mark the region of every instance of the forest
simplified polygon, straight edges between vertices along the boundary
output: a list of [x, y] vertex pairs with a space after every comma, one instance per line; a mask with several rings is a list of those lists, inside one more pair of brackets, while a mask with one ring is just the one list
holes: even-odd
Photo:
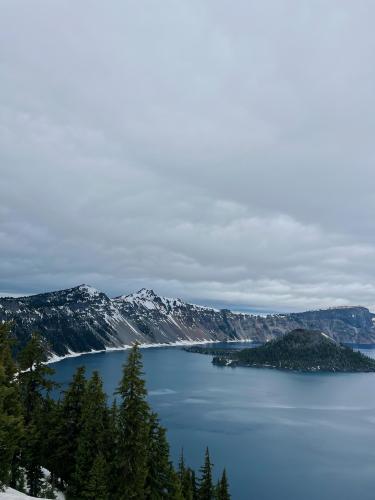
[[11, 324], [0, 324], [0, 490], [10, 487], [35, 497], [44, 498], [56, 498], [57, 491], [68, 500], [167, 500], [229, 500], [230, 496], [226, 470], [222, 471], [218, 481], [214, 481], [213, 466], [207, 447], [198, 473], [186, 465], [182, 450], [177, 467], [172, 464], [166, 431], [148, 403], [140, 349], [136, 344], [131, 349], [120, 380], [113, 402], [109, 405], [99, 373], [94, 371], [88, 379], [84, 367], [78, 368], [66, 390], [61, 390], [52, 379], [53, 369], [44, 362], [44, 346], [41, 337], [35, 333], [15, 358], [14, 341], [11, 332]]
[[185, 349], [189, 352], [212, 355], [214, 364], [220, 366], [241, 366], [275, 368], [287, 370], [314, 372], [318, 371], [335, 372], [375, 372], [375, 360], [370, 358], [348, 346], [339, 343], [318, 330], [301, 329], [294, 329], [280, 338], [273, 339], [263, 345], [242, 349], [231, 349], [195, 346]]

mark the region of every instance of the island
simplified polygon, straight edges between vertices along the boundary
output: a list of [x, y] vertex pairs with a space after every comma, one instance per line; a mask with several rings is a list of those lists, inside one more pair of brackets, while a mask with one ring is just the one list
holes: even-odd
[[309, 372], [375, 372], [375, 360], [347, 346], [336, 342], [324, 333], [314, 330], [296, 329], [279, 338], [272, 340], [258, 347], [239, 349], [212, 348], [195, 346], [185, 350], [192, 352], [213, 355], [213, 364], [223, 366], [241, 366], [263, 368], [271, 368]]

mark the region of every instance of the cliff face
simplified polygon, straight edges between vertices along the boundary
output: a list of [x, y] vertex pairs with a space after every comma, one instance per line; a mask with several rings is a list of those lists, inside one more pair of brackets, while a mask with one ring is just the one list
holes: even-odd
[[186, 303], [178, 299], [170, 299], [158, 296], [151, 290], [141, 290], [137, 293], [112, 299], [103, 293], [86, 285], [82, 285], [71, 289], [19, 298], [0, 298], [0, 321], [12, 321], [15, 334], [21, 347], [33, 331], [38, 331], [46, 341], [46, 351], [50, 354], [64, 355], [70, 352], [83, 352], [127, 345], [137, 341], [141, 343], [171, 343], [180, 341], [227, 340], [249, 339], [262, 342], [282, 335], [296, 328], [308, 328], [322, 331], [340, 342], [361, 343], [375, 343], [374, 315], [367, 309], [362, 307], [341, 308], [282, 315], [269, 315], [265, 317], [209, 308]]

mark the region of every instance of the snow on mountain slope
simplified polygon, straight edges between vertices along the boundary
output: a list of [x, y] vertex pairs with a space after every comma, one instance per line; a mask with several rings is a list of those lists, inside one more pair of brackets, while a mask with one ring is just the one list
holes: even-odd
[[33, 331], [38, 331], [44, 340], [47, 354], [61, 356], [70, 354], [117, 348], [130, 345], [136, 342], [143, 344], [157, 344], [229, 340], [243, 340], [265, 341], [279, 336], [295, 328], [308, 328], [317, 329], [341, 342], [375, 343], [375, 332], [374, 315], [365, 308], [359, 307], [332, 309], [300, 313], [259, 316], [244, 313], [238, 314], [225, 309], [219, 310], [187, 303], [177, 299], [158, 296], [153, 290], [142, 289], [135, 293], [110, 299], [106, 294], [87, 285], [80, 285], [70, 289], [24, 297], [8, 297], [0, 298], [0, 321], [12, 321], [14, 332], [21, 347], [25, 344]]

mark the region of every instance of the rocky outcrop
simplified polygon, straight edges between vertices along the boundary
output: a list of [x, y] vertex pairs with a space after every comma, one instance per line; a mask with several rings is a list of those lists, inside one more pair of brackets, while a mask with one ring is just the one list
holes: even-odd
[[225, 309], [219, 310], [187, 303], [179, 299], [171, 299], [159, 296], [151, 290], [143, 289], [136, 293], [111, 299], [105, 294], [85, 284], [70, 289], [18, 298], [0, 298], [0, 321], [11, 321], [19, 346], [24, 346], [32, 331], [39, 331], [45, 342], [46, 350], [49, 354], [64, 355], [73, 352], [83, 352], [130, 345], [136, 341], [143, 344], [175, 343], [181, 341], [193, 342], [208, 340], [235, 340], [248, 339], [261, 342], [278, 337], [296, 328], [308, 328], [322, 331], [336, 340], [351, 343], [375, 343], [374, 315], [367, 309], [362, 307], [349, 307], [289, 314], [281, 314], [262, 316], [232, 312]]

